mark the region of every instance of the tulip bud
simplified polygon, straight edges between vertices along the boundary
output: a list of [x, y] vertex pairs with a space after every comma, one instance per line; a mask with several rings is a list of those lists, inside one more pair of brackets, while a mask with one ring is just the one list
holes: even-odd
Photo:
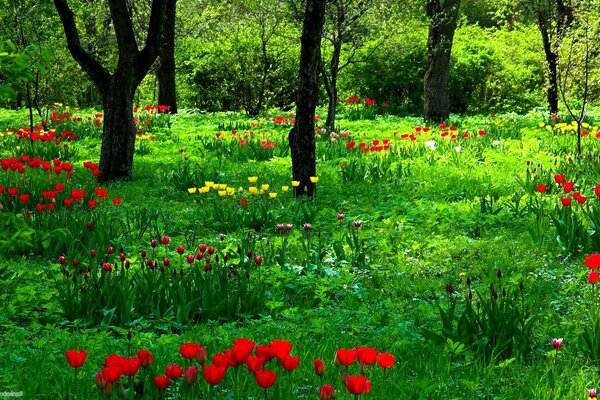
[[59, 259], [59, 263], [61, 264], [65, 264], [66, 260], [66, 257], [64, 256], [60, 256]]
[[261, 264], [263, 260], [261, 256], [260, 255], [256, 255], [258, 256], [255, 256], [254, 260], [257, 265], [260, 265]]
[[176, 249], [177, 253], [181, 255], [183, 254], [185, 250], [183, 246], [182, 245], [178, 245]]
[[145, 258], [147, 254], [146, 250], [142, 250], [141, 253], [141, 257], [144, 258]]
[[151, 247], [154, 248], [157, 246], [157, 242], [154, 238], [151, 242]]
[[97, 388], [102, 389], [106, 386], [106, 382], [101, 372], [100, 372], [95, 375], [95, 383]]
[[215, 250], [216, 249], [212, 246], [211, 245], [208, 249], [208, 253], [211, 255], [214, 254]]
[[93, 248], [91, 251], [90, 249], [90, 256], [93, 258], [97, 257], [96, 256], [96, 252]]
[[206, 252], [207, 248], [206, 244], [203, 243], [199, 245], [199, 249], [202, 253]]
[[316, 375], [319, 376], [323, 376], [325, 371], [325, 364], [323, 360], [318, 359], [314, 361], [314, 370]]
[[126, 257], [127, 256], [123, 253], [120, 253], [119, 257], [121, 262], [125, 261]]
[[187, 261], [189, 264], [193, 264], [195, 260], [195, 256], [193, 254], [189, 254], [187, 257]]

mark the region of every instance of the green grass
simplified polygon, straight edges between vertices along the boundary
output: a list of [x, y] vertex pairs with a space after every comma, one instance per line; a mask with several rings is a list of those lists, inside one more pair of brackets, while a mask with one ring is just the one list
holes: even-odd
[[[259, 176], [259, 183], [269, 183], [279, 196], [269, 204], [268, 224], [256, 229], [246, 226], [227, 230], [225, 243], [233, 249], [253, 229], [258, 254], [277, 254], [268, 247], [281, 245], [276, 223], [294, 223], [285, 267], [266, 263], [264, 280], [269, 284], [267, 308], [253, 317], [241, 316], [233, 320], [178, 324], [172, 315], [155, 318], [140, 316], [124, 326], [93, 325], [71, 320], [62, 313], [54, 281], [58, 273], [57, 255], [0, 255], [0, 299], [4, 307], [0, 317], [0, 391], [24, 391], [24, 398], [65, 398], [74, 377], [63, 356], [66, 349], [85, 348], [89, 356], [80, 374], [80, 398], [102, 397], [92, 382], [106, 355], [147, 348], [154, 352], [156, 372], [161, 374], [167, 363], [183, 361], [178, 354], [178, 345], [191, 341], [205, 345], [210, 356], [231, 346], [235, 338], [246, 337], [263, 344], [279, 337], [294, 343], [293, 354], [301, 356], [301, 367], [294, 373], [293, 398], [317, 398], [318, 382], [312, 371], [312, 360], [323, 357], [327, 364], [326, 382], [334, 384], [341, 399], [349, 399], [332, 362], [336, 349], [367, 345], [396, 355], [396, 364], [386, 375], [372, 374], [372, 397], [380, 399], [586, 399], [586, 389], [598, 385], [598, 366], [589, 362], [577, 339], [587, 323], [588, 288], [582, 254], [570, 255], [559, 247], [549, 222], [542, 242], [535, 242], [528, 233], [531, 214], [517, 215], [507, 207], [525, 177], [527, 159], [558, 171], [569, 156], [554, 152], [560, 142], [572, 141], [537, 128], [541, 115], [511, 116], [503, 130], [480, 139], [459, 140], [460, 153], [436, 134], [437, 149], [431, 152], [423, 144], [429, 137], [422, 136], [413, 144], [399, 136], [413, 131], [419, 120], [388, 117], [365, 121], [338, 121], [341, 129], [349, 129], [355, 140], [392, 139], [393, 151], [406, 146], [413, 153], [394, 153], [394, 160], [410, 168], [390, 179], [373, 177], [345, 183], [340, 172], [340, 159], [325, 141], [318, 143], [318, 187], [316, 199], [306, 204], [302, 215], [300, 203], [278, 189], [291, 183], [290, 157], [241, 163], [223, 159], [203, 147], [196, 135], [214, 136], [220, 123], [248, 120], [238, 114], [216, 115], [183, 114], [172, 118], [173, 128], [159, 130], [148, 154], [136, 155], [133, 180], [108, 185], [112, 197], [123, 197], [122, 215], [144, 209], [159, 213], [151, 228], [138, 239], [135, 232], [124, 232], [117, 219], [109, 222], [117, 227], [111, 244], [124, 246], [131, 259], [139, 259], [139, 251], [161, 235], [170, 235], [174, 244], [205, 243], [220, 246], [218, 222], [211, 218], [219, 208], [226, 211], [238, 207], [240, 197], [230, 200], [189, 194], [172, 173], [182, 161], [178, 149], [184, 146], [192, 172], [215, 182], [248, 187], [247, 176]], [[478, 359], [472, 351], [424, 340], [422, 329], [441, 330], [437, 304], [447, 305], [446, 284], [451, 283], [460, 297], [469, 293], [464, 280], [470, 275], [478, 291], [485, 292], [501, 268], [505, 285], [524, 285], [528, 309], [539, 316], [532, 335], [533, 349], [526, 357], [488, 362]], [[332, 246], [340, 232], [337, 213], [346, 213], [346, 221], [363, 220], [359, 233], [365, 262], [354, 264], [349, 256], [337, 258]], [[303, 250], [303, 222], [313, 224], [313, 246], [319, 231], [323, 242], [322, 258], [308, 261]], [[79, 169], [82, 161], [98, 159], [99, 139], [81, 137], [72, 163]], [[461, 131], [475, 132], [494, 123], [489, 117], [467, 118], [452, 118]], [[23, 124], [22, 115], [1, 111], [1, 126]], [[276, 137], [286, 136], [289, 127], [258, 127], [256, 132], [273, 131]], [[555, 336], [566, 340], [555, 362], [551, 342]], [[15, 148], [0, 141], [0, 157], [15, 155]], [[247, 398], [263, 395], [251, 381]], [[598, 148], [597, 139], [586, 138], [588, 153]], [[88, 248], [67, 256], [86, 257]], [[233, 395], [223, 388], [220, 399]], [[585, 194], [595, 201], [589, 185]], [[348, 255], [353, 247], [345, 243], [344, 250]], [[586, 168], [576, 179], [584, 181]]]

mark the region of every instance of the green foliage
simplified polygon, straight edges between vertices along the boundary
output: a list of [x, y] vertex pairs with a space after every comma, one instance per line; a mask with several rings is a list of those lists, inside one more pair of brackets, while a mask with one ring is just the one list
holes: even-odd
[[533, 333], [538, 317], [525, 302], [523, 288], [509, 288], [507, 291], [499, 277], [497, 289], [492, 281], [489, 290], [489, 295], [483, 295], [468, 286], [468, 295], [461, 299], [453, 293], [452, 287], [448, 286], [449, 297], [447, 309], [438, 305], [442, 326], [440, 333], [430, 329], [424, 329], [423, 333], [426, 338], [439, 346], [446, 344], [451, 344], [450, 349], [454, 355], [464, 352], [465, 345], [474, 357], [485, 364], [508, 360], [515, 358], [523, 360], [530, 358], [533, 350]]

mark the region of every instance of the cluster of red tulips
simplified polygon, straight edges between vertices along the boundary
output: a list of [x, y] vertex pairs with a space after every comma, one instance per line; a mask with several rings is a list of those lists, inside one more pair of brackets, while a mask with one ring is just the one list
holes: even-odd
[[[588, 198], [588, 197], [582, 195], [580, 191], [575, 190], [575, 182], [571, 181], [567, 181], [566, 177], [563, 173], [554, 175], [554, 180], [558, 189], [562, 191], [563, 195], [559, 198], [561, 203], [564, 207], [570, 207], [574, 200], [580, 204], [585, 204]], [[536, 190], [541, 193], [546, 193], [549, 189], [549, 185], [540, 183], [536, 185]], [[600, 185], [596, 185], [594, 188], [594, 193], [596, 197], [600, 197]]]
[[[484, 130], [479, 130], [475, 133], [471, 133], [467, 132], [460, 133], [455, 125], [448, 126], [442, 123], [438, 127], [440, 131], [440, 138], [449, 138], [454, 141], [460, 137], [466, 139], [478, 136], [482, 137], [486, 135]], [[431, 128], [427, 127], [417, 126], [413, 133], [405, 133], [400, 135], [401, 139], [409, 139], [412, 141], [416, 141], [418, 135], [430, 132]], [[398, 136], [398, 132], [393, 132], [394, 136]]]
[[[95, 383], [105, 396], [110, 396], [115, 389], [123, 391], [126, 380], [131, 399], [135, 393], [142, 395], [141, 391], [161, 392], [171, 387], [193, 397], [194, 393], [194, 385], [198, 382], [200, 374], [209, 387], [208, 394], [214, 394], [217, 385], [221, 384], [228, 371], [232, 369], [234, 398], [238, 398], [241, 388], [235, 387], [240, 383], [239, 374], [243, 366], [252, 375], [257, 386], [268, 395], [267, 390], [276, 384], [278, 372], [290, 374], [300, 366], [300, 357], [292, 355], [293, 344], [285, 340], [277, 339], [266, 345], [256, 345], [254, 341], [245, 338], [241, 338], [234, 341], [233, 347], [213, 356], [210, 360], [206, 349], [196, 343], [187, 343], [180, 346], [179, 352], [186, 367], [173, 363], [167, 365], [163, 374], [157, 374], [153, 368], [154, 358], [149, 350], [140, 350], [136, 355], [129, 357], [113, 354], [105, 358], [101, 371], [95, 374]], [[368, 368], [376, 364], [385, 369], [392, 367], [396, 358], [388, 353], [378, 353], [376, 349], [360, 346], [353, 349], [337, 349], [334, 360], [336, 368], [345, 367], [341, 377], [346, 390], [350, 394], [356, 396], [368, 394], [371, 390], [371, 383], [367, 378]], [[313, 364], [315, 374], [320, 380], [319, 398], [323, 400], [329, 400], [335, 397], [336, 392], [333, 386], [322, 382], [326, 367], [324, 360], [316, 359]], [[67, 350], [65, 353], [68, 364], [77, 370], [83, 366], [87, 355], [85, 350]], [[149, 383], [143, 381], [141, 385], [135, 385], [135, 377], [140, 375], [140, 368], [144, 369], [144, 378], [151, 378]], [[360, 375], [348, 375], [348, 368], [358, 362]]]
[[[98, 187], [89, 193], [86, 189], [72, 186], [71, 179], [74, 175], [74, 168], [71, 163], [57, 159], [49, 161], [27, 155], [0, 159], [0, 166], [4, 174], [0, 178], [0, 203], [15, 211], [22, 208], [35, 210], [39, 212], [52, 211], [61, 206], [69, 208], [75, 204], [84, 204], [91, 208], [97, 207], [99, 200], [104, 200], [108, 198], [108, 190]], [[118, 206], [121, 202], [121, 198], [113, 198], [112, 203]]]
[[[358, 147], [362, 149], [364, 153], [375, 152], [385, 151], [390, 149], [390, 139], [377, 140], [379, 139], [374, 139], [371, 145], [365, 142], [360, 142]], [[353, 139], [346, 144], [346, 149], [350, 150], [356, 147], [356, 143]]]

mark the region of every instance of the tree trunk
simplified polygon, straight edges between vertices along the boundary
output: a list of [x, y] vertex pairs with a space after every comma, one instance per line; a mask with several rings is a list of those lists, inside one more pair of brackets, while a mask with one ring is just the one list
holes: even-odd
[[342, 45], [342, 39], [340, 36], [335, 44], [330, 64], [329, 72], [331, 78], [327, 86], [328, 98], [328, 108], [326, 124], [330, 131], [334, 131], [335, 129], [336, 108], [338, 99], [337, 82], [339, 71], [339, 64]]
[[546, 22], [546, 16], [541, 9], [538, 13], [538, 27], [542, 36], [543, 45], [548, 69], [548, 81], [547, 96], [549, 109], [551, 113], [558, 113], [558, 86], [557, 77], [558, 55], [557, 51], [553, 51], [550, 36]]
[[296, 105], [296, 122], [289, 134], [289, 140], [291, 151], [293, 180], [300, 182], [295, 191], [295, 197], [306, 195], [312, 197], [316, 189], [315, 184], [311, 182], [310, 177], [316, 176], [316, 148], [314, 136], [315, 123], [314, 119], [316, 106], [318, 98], [318, 71], [320, 63], [320, 50], [322, 30], [324, 23], [325, 1], [321, 0], [307, 0], [306, 5], [301, 42], [300, 67], [298, 81], [298, 91]]
[[166, 0], [165, 19], [163, 27], [163, 32], [159, 58], [160, 60], [157, 70], [157, 78], [159, 87], [158, 94], [158, 105], [167, 105], [170, 107], [168, 112], [175, 114], [177, 113], [176, 91], [175, 68], [175, 59], [174, 55], [175, 49], [175, 28], [176, 0]]
[[445, 0], [444, 4], [440, 6], [440, 0], [427, 0], [427, 12], [431, 19], [427, 44], [427, 64], [424, 79], [424, 121], [441, 122], [448, 119], [449, 115], [448, 80], [451, 52], [454, 34], [457, 24], [460, 0]]
[[129, 77], [119, 77], [115, 76], [110, 79], [109, 85], [102, 92], [104, 116], [103, 136], [99, 166], [101, 173], [99, 177], [100, 182], [122, 179], [131, 179], [132, 171], [135, 140], [135, 128], [133, 120], [133, 93], [131, 89], [132, 82], [128, 81]]

